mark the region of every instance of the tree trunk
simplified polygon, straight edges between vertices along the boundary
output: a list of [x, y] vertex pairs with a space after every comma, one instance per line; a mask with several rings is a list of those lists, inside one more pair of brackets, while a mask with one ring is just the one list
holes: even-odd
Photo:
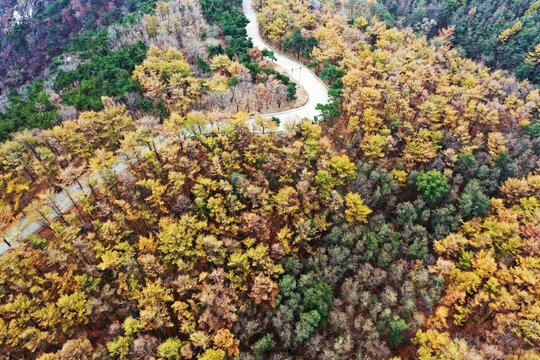
[[66, 194], [76, 209], [84, 223], [88, 223], [87, 222], [82, 212], [74, 200], [69, 193], [69, 191], [65, 188], [63, 189]]
[[24, 168], [25, 172], [29, 175], [32, 180], [32, 182], [36, 182], [34, 178], [30, 172], [25, 165]]

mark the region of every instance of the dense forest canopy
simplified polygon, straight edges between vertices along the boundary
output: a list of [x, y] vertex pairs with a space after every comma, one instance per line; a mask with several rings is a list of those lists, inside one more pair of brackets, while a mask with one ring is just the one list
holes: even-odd
[[[273, 113], [306, 107], [306, 90], [275, 62], [276, 53], [254, 47], [246, 29], [249, 20], [243, 10], [250, 0], [86, 1], [59, 0], [50, 5], [2, 39], [9, 46], [3, 56], [32, 52], [33, 70], [24, 62], [2, 63], [13, 72], [2, 84], [7, 100], [0, 115], [0, 231], [6, 250], [0, 257], [0, 359], [143, 359], [147, 360], [366, 359], [538, 359], [540, 344], [540, 91], [536, 86], [538, 9], [533, 1], [507, 1], [496, 10], [488, 1], [352, 1], [258, 0], [254, 2], [260, 33], [269, 44], [310, 68], [328, 86], [329, 103], [317, 105], [319, 116], [282, 123]], [[45, 51], [28, 42], [37, 31], [45, 31], [56, 45]]]
[[452, 29], [452, 40], [455, 47], [462, 55], [482, 62], [493, 68], [502, 68], [513, 72], [520, 80], [527, 79], [536, 84], [540, 84], [540, 68], [538, 59], [540, 48], [540, 2], [536, 0], [470, 0], [466, 1], [448, 0], [333, 0], [328, 2], [333, 4], [351, 20], [361, 16], [368, 19], [375, 16], [389, 25], [401, 28], [412, 27], [417, 33], [433, 38], [446, 29]]

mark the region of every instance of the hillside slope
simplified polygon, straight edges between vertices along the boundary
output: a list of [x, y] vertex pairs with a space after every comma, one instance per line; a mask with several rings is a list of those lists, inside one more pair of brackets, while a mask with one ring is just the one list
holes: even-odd
[[4, 35], [7, 32], [16, 24], [28, 19], [38, 13], [54, 0], [3, 0], [0, 4], [0, 36]]
[[[10, 103], [0, 115], [0, 234], [9, 250], [0, 256], [0, 359], [52, 360], [414, 360], [530, 360], [540, 358], [540, 243], [540, 88], [463, 56], [453, 45], [450, 29], [428, 38], [411, 30], [391, 27], [380, 17], [347, 14], [350, 5], [389, 10], [377, 1], [233, 0], [171, 0], [155, 2], [146, 13], [142, 10], [97, 30], [84, 30], [64, 45], [67, 50], [49, 66], [52, 75], [18, 91], [9, 91]], [[296, 78], [314, 98], [329, 101], [296, 109], [298, 91]], [[106, 20], [108, 12], [101, 7], [95, 9]], [[403, 5], [429, 2], [399, 1]]]

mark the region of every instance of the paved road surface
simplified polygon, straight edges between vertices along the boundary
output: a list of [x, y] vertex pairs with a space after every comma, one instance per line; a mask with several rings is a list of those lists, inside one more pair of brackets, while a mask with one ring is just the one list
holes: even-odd
[[308, 102], [303, 106], [299, 108], [274, 114], [264, 114], [267, 116], [274, 116], [280, 119], [280, 130], [284, 130], [283, 125], [288, 122], [308, 118], [312, 119], [321, 113], [315, 109], [317, 104], [324, 104], [328, 103], [328, 88], [311, 70], [299, 62], [281, 53], [276, 49], [265, 43], [261, 37], [255, 11], [251, 0], [243, 0], [243, 11], [250, 22], [246, 27], [248, 36], [252, 39], [253, 45], [262, 50], [267, 49], [273, 51], [276, 58], [276, 63], [285, 69], [289, 74], [289, 76], [293, 78], [304, 87], [309, 96]]
[[[280, 53], [275, 49], [265, 44], [260, 35], [254, 9], [251, 0], [243, 0], [243, 10], [250, 22], [247, 26], [247, 30], [248, 36], [252, 38], [254, 46], [256, 46], [260, 49], [266, 49], [274, 51], [277, 64], [284, 68], [289, 74], [293, 78], [304, 87], [309, 96], [308, 102], [303, 106], [299, 108], [272, 114], [263, 114], [267, 117], [274, 116], [280, 120], [280, 127], [278, 131], [283, 131], [288, 123], [300, 120], [304, 118], [312, 118], [320, 113], [315, 108], [318, 103], [326, 104], [328, 101], [328, 91], [327, 87], [312, 71], [302, 64], [295, 60], [285, 55]], [[12, 246], [16, 243], [18, 239], [23, 239], [30, 235], [35, 233], [41, 229], [45, 224], [34, 217], [25, 216], [13, 227], [7, 231], [4, 237]], [[67, 212], [73, 205], [70, 199], [65, 193], [60, 193], [55, 196], [55, 202], [62, 213]], [[113, 168], [118, 173], [128, 170], [128, 163], [124, 160], [119, 160]], [[0, 255], [8, 251], [10, 247], [6, 241], [0, 242]], [[71, 194], [82, 191], [77, 183], [66, 189]], [[85, 193], [89, 193], [88, 181], [81, 180]], [[59, 216], [55, 214], [50, 214], [48, 217], [51, 221]], [[90, 177], [99, 181], [99, 176], [95, 174]]]

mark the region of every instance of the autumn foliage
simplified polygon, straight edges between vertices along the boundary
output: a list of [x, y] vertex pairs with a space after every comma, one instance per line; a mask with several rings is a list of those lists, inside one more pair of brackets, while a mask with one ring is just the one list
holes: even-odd
[[[283, 124], [260, 113], [293, 106], [297, 86], [271, 62], [272, 54], [252, 47], [244, 29], [247, 21], [237, 0], [174, 0], [160, 3], [130, 24], [115, 25], [122, 50], [140, 39], [145, 45], [144, 58], [124, 78], [140, 90], [99, 98], [99, 108], [82, 112], [62, 106], [59, 98], [36, 86], [39, 101], [58, 110], [61, 121], [47, 129], [29, 129], [11, 134], [0, 146], [0, 232], [9, 250], [0, 257], [0, 359], [197, 359], [202, 360], [315, 359], [537, 359], [540, 344], [539, 279], [540, 157], [540, 94], [537, 88], [462, 57], [451, 46], [452, 28], [430, 42], [409, 30], [392, 29], [376, 17], [347, 19], [338, 3], [265, 0], [256, 3], [262, 36], [306, 64], [329, 85], [330, 103], [319, 105], [320, 117]], [[37, 107], [24, 101], [12, 107], [35, 115]], [[18, 236], [29, 224], [39, 226], [30, 236]], [[361, 2], [367, 9], [377, 2]], [[69, 87], [83, 91], [75, 81]], [[106, 74], [96, 69], [96, 79]], [[84, 63], [93, 69], [96, 60]]]

